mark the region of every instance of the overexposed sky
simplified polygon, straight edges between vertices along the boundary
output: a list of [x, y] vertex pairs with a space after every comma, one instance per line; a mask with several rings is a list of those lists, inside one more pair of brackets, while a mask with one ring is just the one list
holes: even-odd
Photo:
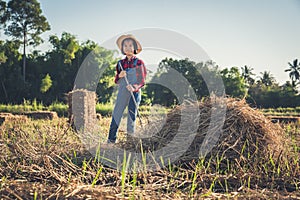
[[[184, 1], [174, 0], [154, 0], [150, 1], [142, 0], [138, 1], [134, 0], [129, 1], [111, 0], [40, 0], [43, 12], [51, 26], [51, 30], [42, 35], [47, 40], [50, 35], [55, 34], [59, 36], [65, 31], [76, 35], [80, 41], [92, 40], [100, 44], [113, 37], [132, 30], [148, 27], [153, 27], [175, 31], [188, 37], [202, 47], [212, 60], [216, 62], [221, 68], [234, 66], [241, 67], [245, 65], [252, 67], [257, 75], [263, 71], [270, 71], [281, 84], [290, 78], [284, 69], [288, 68], [288, 63], [296, 58], [300, 59], [300, 0], [253, 0], [249, 1], [243, 0], [188, 0]], [[47, 49], [50, 44], [45, 44], [42, 48]]]

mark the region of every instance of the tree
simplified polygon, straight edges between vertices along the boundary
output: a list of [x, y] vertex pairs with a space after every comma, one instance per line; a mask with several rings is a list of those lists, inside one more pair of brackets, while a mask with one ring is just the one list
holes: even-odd
[[3, 63], [5, 63], [7, 59], [7, 58], [4, 53], [5, 52], [0, 52], [0, 64]]
[[[1, 49], [0, 52], [0, 64], [3, 63], [5, 63], [7, 59], [7, 55], [6, 57], [4, 50]], [[0, 46], [3, 46], [4, 41], [1, 41], [0, 39]]]
[[26, 48], [27, 44], [35, 46], [39, 45], [42, 41], [40, 36], [44, 31], [50, 30], [50, 26], [46, 19], [42, 14], [42, 11], [40, 7], [40, 3], [36, 0], [10, 0], [7, 5], [5, 12], [1, 15], [1, 19], [0, 21], [4, 23], [4, 28], [5, 34], [12, 37], [16, 39], [21, 39], [23, 44], [23, 80], [25, 83], [26, 56]]
[[[0, 20], [1, 24], [0, 22], [1, 26], [3, 24], [4, 24], [5, 20], [4, 13], [5, 15], [6, 7], [6, 2], [1, 0], [0, 1]], [[0, 29], [1, 27], [0, 25]]]
[[270, 86], [274, 84], [276, 82], [274, 76], [268, 71], [263, 71], [265, 72], [261, 72], [261, 76], [260, 79], [261, 83], [265, 85], [266, 86]]
[[290, 68], [285, 70], [285, 72], [289, 72], [289, 76], [290, 76], [292, 82], [292, 86], [294, 87], [298, 84], [296, 82], [300, 80], [300, 63], [298, 63], [298, 59], [295, 59], [293, 62], [293, 63], [288, 62]]
[[62, 64], [71, 64], [72, 60], [75, 58], [75, 54], [79, 49], [79, 43], [75, 36], [69, 33], [65, 32], [63, 32], [60, 40], [58, 37], [59, 36], [53, 35], [50, 36], [49, 41], [53, 46], [54, 50], [54, 53], [57, 53], [62, 57], [58, 59], [64, 63], [60, 63]]
[[226, 94], [231, 96], [233, 97], [237, 97], [241, 98], [245, 96], [246, 94], [246, 85], [241, 74], [240, 73], [238, 68], [236, 67], [231, 67], [230, 69], [226, 68], [224, 69], [220, 72], [222, 77], [225, 88]]
[[52, 85], [52, 81], [50, 76], [51, 75], [47, 74], [46, 75], [42, 80], [41, 86], [40, 89], [41, 93], [45, 93], [46, 92], [50, 89]]
[[296, 107], [300, 105], [300, 96], [296, 94], [298, 93], [297, 92], [289, 81], [287, 81], [284, 85], [280, 86], [276, 83], [270, 86], [266, 86], [261, 82], [259, 81], [255, 83], [249, 88], [249, 95], [247, 99], [247, 101], [250, 105], [261, 108], [266, 108], [287, 107]]
[[[159, 64], [157, 71], [153, 77], [151, 82], [160, 82], [163, 80], [167, 80], [168, 84], [175, 86], [181, 86], [185, 87], [187, 82], [191, 88], [195, 93], [199, 99], [209, 94], [205, 82], [203, 78], [197, 69], [205, 67], [204, 63], [196, 63], [187, 59], [177, 60], [170, 58], [164, 58]], [[153, 104], [159, 104], [167, 106], [171, 106], [180, 102], [183, 99], [177, 99], [174, 93], [169, 89], [159, 84], [148, 84], [145, 89], [147, 96], [151, 99]], [[183, 96], [189, 96], [191, 91], [191, 90], [184, 91], [179, 88], [176, 89], [181, 90]], [[179, 76], [175, 75], [178, 73]], [[172, 77], [172, 76], [176, 76], [177, 77]]]
[[83, 59], [78, 53], [80, 46], [78, 39], [73, 35], [69, 33], [65, 32], [59, 37], [53, 34], [49, 38], [49, 42], [52, 44], [53, 48], [46, 53], [45, 57], [46, 63], [45, 63], [47, 70], [45, 73], [49, 73], [52, 79], [53, 83], [52, 88], [50, 94], [57, 95], [55, 98], [59, 100], [63, 99], [65, 95], [63, 94], [69, 92], [73, 88], [76, 75], [77, 72]]
[[247, 84], [249, 85], [253, 85], [255, 81], [252, 77], [252, 76], [256, 75], [253, 72], [254, 69], [246, 65], [243, 67], [241, 67], [242, 72], [242, 76]]
[[[61, 36], [51, 35], [49, 41], [52, 45], [52, 49], [47, 52], [41, 60], [44, 61], [42, 70], [43, 78], [47, 73], [51, 76], [52, 82], [51, 90], [47, 91], [48, 101], [51, 104], [50, 98], [52, 100], [65, 101], [65, 94], [71, 91], [74, 87], [78, 89], [89, 89], [93, 90], [95, 86], [99, 101], [105, 103], [109, 101], [115, 86], [114, 80], [116, 60], [113, 56], [115, 52], [101, 47], [96, 43], [90, 40], [80, 43], [75, 35], [65, 32]], [[74, 82], [78, 74], [80, 74], [80, 81]], [[105, 71], [101, 71], [106, 67], [107, 67]], [[35, 64], [37, 67], [41, 64]], [[42, 95], [41, 98], [45, 98]]]
[[3, 103], [18, 103], [17, 101], [27, 97], [28, 91], [28, 84], [24, 84], [21, 76], [19, 64], [21, 60], [21, 55], [18, 50], [21, 44], [17, 41], [6, 41], [4, 42], [0, 42], [0, 51], [4, 54], [6, 59], [1, 63], [0, 64], [0, 102]]

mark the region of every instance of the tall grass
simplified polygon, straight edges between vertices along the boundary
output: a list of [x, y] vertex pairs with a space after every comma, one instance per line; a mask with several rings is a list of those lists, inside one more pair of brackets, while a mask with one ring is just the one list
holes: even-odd
[[109, 104], [97, 103], [96, 106], [96, 113], [98, 113], [102, 115], [103, 116], [107, 116], [112, 115], [113, 108], [113, 104]]
[[52, 111], [53, 111], [57, 112], [58, 116], [59, 116], [63, 117], [61, 116], [67, 117], [68, 115], [68, 105], [65, 104], [60, 102], [55, 102], [51, 104], [47, 109], [47, 110]]
[[44, 110], [45, 108], [45, 107], [41, 102], [37, 102], [36, 100], [31, 101], [27, 100], [24, 99], [22, 104], [12, 105], [14, 104], [0, 104], [0, 112], [7, 112], [15, 114], [24, 113], [24, 112], [33, 111]]
[[[34, 111], [42, 111], [44, 110], [57, 112], [58, 116], [63, 117], [67, 117], [68, 115], [68, 105], [62, 102], [54, 102], [48, 106], [44, 106], [42, 102], [38, 102], [35, 100], [32, 101], [26, 100], [21, 104], [0, 104], [0, 112], [6, 112], [16, 114], [21, 114], [25, 112]], [[95, 107], [97, 113], [101, 114], [101, 116], [111, 116], [113, 111], [114, 105], [110, 103], [105, 104], [101, 103], [97, 103]], [[151, 106], [145, 105], [141, 105], [139, 108], [140, 114], [143, 116], [147, 116], [154, 113], [151, 113]], [[155, 108], [155, 113], [158, 114], [165, 114], [166, 110], [163, 108]]]

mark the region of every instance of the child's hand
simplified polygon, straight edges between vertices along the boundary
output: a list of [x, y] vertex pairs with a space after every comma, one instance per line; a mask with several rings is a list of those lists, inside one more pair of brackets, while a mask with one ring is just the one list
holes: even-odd
[[128, 84], [130, 85], [127, 85], [126, 87], [129, 92], [133, 92], [137, 90], [136, 89], [133, 85]]
[[118, 78], [122, 78], [126, 76], [126, 71], [124, 70], [120, 72], [118, 76], [120, 77]]

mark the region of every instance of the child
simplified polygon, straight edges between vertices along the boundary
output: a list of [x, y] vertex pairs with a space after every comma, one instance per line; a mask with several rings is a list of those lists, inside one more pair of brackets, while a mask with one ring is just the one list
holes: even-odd
[[[141, 100], [141, 92], [140, 88], [144, 86], [145, 82], [146, 74], [146, 69], [143, 61], [134, 55], [140, 53], [142, 49], [141, 44], [137, 41], [135, 37], [131, 35], [123, 35], [118, 38], [116, 42], [121, 52], [127, 56], [123, 59], [118, 61], [116, 68], [117, 73], [115, 77], [115, 81], [119, 86], [117, 98], [113, 112], [112, 120], [110, 126], [109, 134], [107, 143], [115, 143], [117, 138], [117, 134], [118, 128], [124, 111], [127, 105], [128, 106], [127, 127], [127, 137], [133, 136], [135, 129], [135, 121], [137, 116], [137, 112], [138, 106]], [[129, 83], [128, 85], [125, 79], [125, 75], [127, 78]], [[135, 103], [132, 97], [131, 91], [136, 101]]]

